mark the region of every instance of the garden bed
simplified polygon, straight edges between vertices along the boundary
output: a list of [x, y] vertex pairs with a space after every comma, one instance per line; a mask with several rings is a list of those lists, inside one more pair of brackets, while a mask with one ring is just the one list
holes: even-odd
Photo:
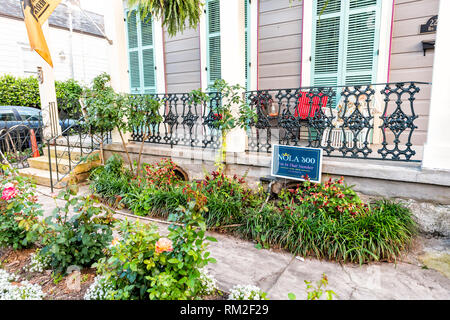
[[[13, 250], [12, 248], [8, 248], [0, 247], [0, 269], [5, 271], [18, 277], [12, 284], [20, 286], [20, 281], [26, 281], [32, 284], [39, 285], [42, 289], [45, 295], [44, 300], [85, 300], [85, 295], [89, 288], [94, 282], [96, 275], [96, 268], [82, 268], [79, 273], [68, 274], [64, 276], [60, 275], [55, 276], [52, 270], [45, 270], [42, 272], [32, 272], [28, 271], [32, 259], [32, 255], [36, 253], [36, 249]], [[221, 294], [206, 296], [202, 297], [203, 300], [224, 300], [228, 299], [229, 294], [225, 292], [221, 292]]]
[[138, 221], [119, 221], [113, 217], [113, 212], [102, 206], [91, 196], [77, 196], [74, 187], [63, 191], [56, 197], [65, 205], [55, 208], [50, 216], [42, 220], [43, 210], [37, 199], [34, 186], [29, 179], [19, 176], [15, 170], [3, 165], [0, 172], [0, 246], [1, 250], [0, 281], [0, 300], [82, 299], [91, 300], [177, 300], [218, 299], [222, 297], [215, 280], [208, 272], [206, 265], [216, 262], [206, 250], [209, 242], [217, 240], [206, 235], [206, 226], [200, 213], [203, 208], [203, 204], [195, 199], [185, 208], [180, 208], [178, 220], [181, 224], [169, 226], [169, 233], [164, 236], [159, 234], [157, 226], [153, 224], [143, 224]]
[[91, 268], [85, 268], [80, 270], [79, 279], [74, 278], [74, 275], [59, 276], [55, 276], [51, 270], [46, 270], [42, 272], [31, 272], [26, 269], [30, 266], [32, 255], [37, 251], [34, 249], [14, 250], [10, 248], [2, 248], [0, 251], [0, 268], [8, 272], [17, 276], [18, 278], [12, 285], [18, 285], [22, 281], [28, 281], [29, 283], [39, 285], [42, 289], [45, 295], [44, 300], [83, 300], [87, 290], [94, 280], [96, 273], [95, 269]]
[[245, 183], [245, 177], [227, 177], [220, 171], [205, 174], [205, 179], [193, 182], [181, 181], [176, 175], [176, 165], [169, 160], [162, 160], [159, 164], [145, 165], [143, 173], [139, 178], [124, 168], [120, 157], [114, 156], [107, 161], [105, 167], [98, 168], [91, 176], [91, 190], [106, 203], [115, 208], [125, 207], [138, 216], [167, 218], [180, 206], [186, 206], [190, 199], [199, 193], [207, 208], [202, 214], [209, 230], [228, 233], [246, 239], [256, 241], [258, 247], [284, 249], [296, 255], [307, 256], [341, 262], [366, 263], [373, 261], [394, 262], [409, 249], [417, 229], [409, 210], [401, 204], [388, 200], [378, 200], [372, 203], [364, 203], [352, 189], [346, 185], [343, 179], [316, 184], [306, 181], [291, 189], [283, 190], [279, 197], [272, 199], [262, 190], [250, 190]]

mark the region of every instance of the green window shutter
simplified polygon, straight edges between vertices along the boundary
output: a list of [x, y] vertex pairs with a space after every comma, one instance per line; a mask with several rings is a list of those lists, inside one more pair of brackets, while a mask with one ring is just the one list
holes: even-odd
[[371, 6], [377, 6], [378, 4], [378, 0], [351, 0], [350, 3], [350, 9], [354, 9], [363, 8]]
[[250, 33], [251, 9], [250, 4], [250, 0], [245, 0], [245, 67], [246, 85], [246, 89], [250, 91], [250, 87], [251, 83], [250, 84], [251, 76], [251, 50]]
[[323, 85], [336, 86], [338, 82], [340, 44], [340, 16], [334, 16], [336, 17], [322, 18], [316, 21], [316, 28], [312, 62], [313, 62], [313, 81], [314, 85]]
[[131, 92], [135, 91], [140, 90], [141, 84], [140, 74], [140, 70], [139, 55], [138, 51], [130, 51], [129, 53], [130, 65], [130, 78]]
[[221, 79], [221, 50], [220, 27], [220, 0], [207, 0], [206, 5], [207, 27], [207, 72], [208, 86], [212, 86], [216, 80]]
[[134, 9], [128, 17], [128, 11], [126, 15], [127, 19], [128, 40], [128, 46], [130, 49], [139, 47], [138, 46], [138, 34], [137, 25], [136, 12]]
[[140, 90], [141, 85], [140, 68], [139, 52], [138, 29], [136, 11], [134, 10], [130, 14], [127, 11], [125, 15], [127, 19], [126, 24], [127, 28], [128, 42], [129, 66], [129, 71], [131, 92], [135, 92]]
[[136, 10], [132, 10], [130, 15], [128, 10], [125, 14], [126, 21], [128, 44], [130, 84], [131, 92], [136, 94], [141, 93], [156, 93], [156, 83], [155, 60], [154, 52], [153, 29], [153, 22], [151, 18], [146, 18], [143, 22]]
[[[379, 36], [379, 21], [381, 0], [329, 0], [326, 6], [327, 0], [314, 0], [314, 14], [312, 62], [312, 85], [317, 86], [334, 86], [338, 85], [372, 83], [376, 78], [376, 67]], [[339, 95], [331, 102], [335, 104], [339, 99]]]
[[315, 2], [317, 3], [315, 11], [316, 13], [316, 17], [320, 16], [322, 14], [328, 14], [339, 13], [341, 10], [341, 0], [316, 0]]
[[351, 0], [350, 2], [346, 37], [345, 42], [344, 69], [345, 79], [343, 79], [345, 84], [359, 84], [372, 83], [376, 81], [376, 71], [378, 54], [379, 36], [379, 6], [376, 0]]
[[150, 19], [146, 19], [145, 21], [141, 21], [141, 26], [142, 42], [142, 46], [152, 46], [153, 44], [153, 31], [152, 20]]

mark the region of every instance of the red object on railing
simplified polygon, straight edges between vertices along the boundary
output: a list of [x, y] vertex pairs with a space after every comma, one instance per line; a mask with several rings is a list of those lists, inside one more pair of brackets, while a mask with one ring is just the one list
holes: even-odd
[[326, 107], [328, 100], [328, 96], [321, 93], [312, 97], [313, 101], [311, 106], [310, 101], [310, 96], [313, 94], [306, 92], [302, 92], [300, 97], [299, 102], [294, 115], [295, 117], [299, 117], [303, 120], [309, 117], [314, 117], [315, 113], [322, 107]]
[[33, 156], [34, 158], [39, 157], [40, 157], [39, 149], [38, 148], [36, 136], [33, 129], [30, 129], [30, 137], [32, 150]]

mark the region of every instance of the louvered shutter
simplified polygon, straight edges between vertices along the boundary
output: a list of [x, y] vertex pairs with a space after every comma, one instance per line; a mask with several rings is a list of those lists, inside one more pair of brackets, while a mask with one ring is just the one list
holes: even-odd
[[130, 82], [131, 92], [140, 91], [141, 86], [140, 67], [138, 36], [138, 29], [136, 12], [134, 9], [130, 14], [126, 13], [127, 21], [128, 46], [129, 62], [129, 68]]
[[221, 79], [221, 50], [220, 27], [220, 0], [207, 0], [206, 6], [207, 24], [207, 66], [208, 82], [208, 86], [212, 86], [217, 79]]
[[130, 81], [131, 93], [156, 93], [156, 79], [153, 34], [153, 26], [151, 18], [141, 19], [140, 15], [134, 9], [130, 14], [126, 12], [128, 43]]
[[153, 28], [152, 19], [147, 19], [140, 22], [141, 30], [142, 63], [143, 69], [143, 91], [147, 94], [152, 93], [156, 93], [156, 74], [154, 58]]
[[345, 84], [361, 84], [374, 83], [376, 80], [376, 71], [378, 52], [378, 40], [379, 36], [378, 32], [379, 18], [379, 1], [375, 0], [350, 0], [347, 23], [345, 45], [346, 51], [344, 57], [344, 64]]
[[[314, 8], [314, 21], [312, 60], [312, 82], [314, 86], [332, 86], [350, 84], [373, 83], [376, 77], [376, 67], [379, 32], [379, 11], [381, 0], [327, 0], [316, 0]], [[335, 104], [340, 97], [335, 97], [331, 103]]]

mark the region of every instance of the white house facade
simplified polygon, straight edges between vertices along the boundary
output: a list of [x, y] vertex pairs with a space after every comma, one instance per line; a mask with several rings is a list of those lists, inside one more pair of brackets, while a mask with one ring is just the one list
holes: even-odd
[[[49, 28], [46, 34], [46, 38], [54, 64], [55, 80], [66, 80], [72, 77], [88, 86], [94, 77], [103, 72], [110, 73], [111, 69], [109, 55], [110, 45], [105, 37], [105, 20], [104, 16], [91, 12], [83, 13], [79, 10], [73, 10], [73, 33], [70, 32], [69, 15], [69, 7], [61, 3], [49, 19]], [[31, 51], [21, 8], [20, 1], [12, 0], [3, 0], [0, 9], [0, 30], [2, 30], [2, 40], [0, 44], [0, 75], [10, 74], [19, 77], [25, 77], [37, 74], [37, 67], [40, 58], [35, 52]]]

